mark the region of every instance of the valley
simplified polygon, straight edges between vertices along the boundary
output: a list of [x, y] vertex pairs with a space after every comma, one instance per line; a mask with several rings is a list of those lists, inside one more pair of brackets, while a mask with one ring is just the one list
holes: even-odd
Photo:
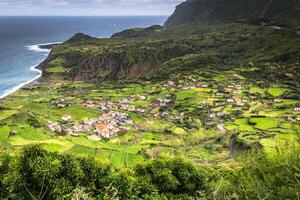
[[131, 199], [135, 200], [200, 199], [222, 200], [227, 199], [299, 199], [300, 149], [300, 56], [299, 1], [291, 0], [234, 1], [230, 0], [188, 0], [179, 5], [164, 25], [153, 25], [146, 28], [134, 28], [115, 33], [109, 38], [95, 38], [80, 32], [63, 43], [52, 45], [41, 45], [42, 50], [51, 48], [49, 55], [37, 68], [43, 72], [40, 78], [0, 100], [0, 199], [99, 199], [108, 200]]
[[[262, 81], [258, 84], [244, 78], [245, 68], [237, 67], [229, 70], [219, 71], [212, 68], [202, 70], [195, 70], [191, 75], [177, 74], [175, 78], [160, 82], [140, 81], [113, 83], [63, 82], [58, 83], [35, 85], [21, 90], [0, 102], [2, 107], [0, 114], [2, 127], [0, 131], [2, 140], [1, 147], [12, 151], [30, 143], [42, 144], [46, 150], [82, 155], [93, 156], [110, 161], [117, 166], [128, 166], [162, 155], [183, 157], [197, 163], [207, 163], [222, 159], [228, 156], [232, 142], [232, 136], [236, 135], [237, 153], [233, 156], [237, 157], [252, 148], [262, 148], [269, 152], [275, 151], [277, 145], [295, 142], [300, 130], [299, 99], [292, 97], [298, 95], [292, 86], [281, 84], [270, 84]], [[102, 134], [103, 129], [107, 129], [108, 136]], [[248, 71], [254, 71], [253, 67], [249, 67]], [[97, 129], [100, 125], [104, 126], [101, 130]], [[228, 163], [235, 162], [228, 159]], [[125, 115], [125, 119], [120, 118]]]

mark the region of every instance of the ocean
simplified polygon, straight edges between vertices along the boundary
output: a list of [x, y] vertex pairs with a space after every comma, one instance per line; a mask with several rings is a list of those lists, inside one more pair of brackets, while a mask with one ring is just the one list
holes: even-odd
[[41, 72], [35, 69], [35, 66], [42, 62], [47, 56], [49, 51], [44, 49], [40, 49], [38, 45], [43, 44], [62, 42], [70, 38], [76, 33], [81, 32], [96, 37], [109, 37], [114, 33], [130, 28], [137, 27], [145, 27], [156, 24], [161, 24], [166, 20], [166, 16], [121, 16], [115, 17], [0, 17], [0, 99], [15, 91], [26, 84], [36, 79], [41, 76]]

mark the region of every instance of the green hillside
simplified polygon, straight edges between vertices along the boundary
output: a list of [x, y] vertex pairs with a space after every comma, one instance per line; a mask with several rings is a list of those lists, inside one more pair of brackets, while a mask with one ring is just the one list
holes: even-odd
[[135, 28], [116, 33], [111, 38], [99, 39], [80, 33], [61, 44], [52, 46], [52, 50], [47, 59], [37, 67], [44, 72], [40, 79], [24, 87], [0, 101], [0, 199], [99, 199], [103, 200], [144, 199], [154, 200], [167, 199], [271, 199], [299, 199], [300, 193], [299, 175], [300, 111], [300, 30], [295, 19], [299, 16], [298, 1], [284, 1], [251, 1], [211, 0], [189, 0], [180, 5], [164, 26], [155, 25], [147, 28]]
[[168, 19], [165, 24], [167, 26], [172, 26], [184, 24], [193, 22], [202, 21], [224, 21], [235, 22], [239, 21], [260, 23], [260, 22], [273, 24], [278, 25], [292, 26], [296, 24], [299, 25], [300, 9], [300, 0], [239, 0], [241, 1], [233, 0], [188, 0], [177, 6], [175, 12]]
[[[291, 28], [283, 28], [279, 30], [271, 26], [236, 23], [196, 23], [196, 24], [173, 27], [168, 28], [158, 27], [147, 29], [134, 29], [116, 34], [111, 39], [105, 39], [85, 38], [84, 40], [76, 39], [55, 47], [46, 61], [40, 65], [44, 72], [44, 78], [60, 78], [64, 80], [74, 80], [79, 81], [92, 80], [96, 81], [107, 80], [119, 80], [130, 79], [140, 77], [147, 77], [152, 74], [161, 74], [156, 71], [170, 73], [170, 69], [164, 69], [164, 66], [174, 63], [174, 59], [178, 60], [189, 55], [195, 55], [201, 65], [193, 65], [188, 69], [191, 70], [199, 67], [204, 68], [212, 65], [221, 69], [239, 66], [245, 66], [251, 63], [264, 71], [265, 64], [278, 65], [282, 67], [296, 72], [299, 69], [295, 66], [299, 59], [299, 33], [295, 30]], [[173, 72], [184, 70], [179, 68], [180, 65], [177, 64], [172, 67], [175, 71]], [[292, 73], [296, 76], [300, 73]], [[282, 73], [278, 76], [285, 76]], [[274, 69], [274, 73], [279, 72]]]

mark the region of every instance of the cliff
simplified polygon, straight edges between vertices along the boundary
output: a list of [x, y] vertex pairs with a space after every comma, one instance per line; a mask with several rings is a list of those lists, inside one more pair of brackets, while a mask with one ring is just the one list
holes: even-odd
[[38, 67], [43, 70], [43, 79], [62, 78], [66, 80], [85, 81], [111, 81], [140, 78], [153, 75], [158, 79], [166, 78], [173, 73], [191, 73], [194, 69], [212, 66], [220, 68], [238, 66], [245, 66], [249, 63], [254, 63], [258, 66], [268, 63], [273, 63], [292, 64], [298, 62], [300, 58], [300, 42], [299, 33], [287, 28], [281, 29], [271, 26], [250, 25], [243, 23], [204, 23], [196, 25], [183, 25], [156, 30], [149, 34], [149, 29], [144, 32], [141, 29], [137, 35], [128, 32], [124, 32], [116, 35], [112, 38], [106, 39], [88, 38], [69, 41], [54, 47], [47, 59]]
[[285, 25], [298, 24], [300, 17], [300, 0], [188, 0], [181, 4], [178, 5], [173, 15], [172, 14], [166, 22], [164, 26], [172, 26], [200, 21], [229, 21], [233, 22], [240, 21], [261, 21]]
[[250, 62], [259, 65], [276, 62], [284, 63], [295, 63], [300, 59], [299, 40], [299, 32], [296, 26], [279, 27], [272, 24], [261, 25], [261, 23], [243, 23], [247, 21], [266, 21], [273, 23], [290, 25], [299, 23], [299, 0], [188, 0], [176, 8], [175, 12], [167, 21], [164, 27], [157, 25], [143, 29], [139, 28], [127, 30], [114, 34], [111, 38], [103, 39], [94, 38], [79, 32], [63, 44], [55, 46], [48, 57], [39, 67], [43, 72], [43, 79], [58, 79], [81, 81], [112, 81], [152, 76], [159, 78], [166, 78], [170, 73], [191, 72], [196, 68], [214, 65], [221, 68], [232, 66], [246, 65]]

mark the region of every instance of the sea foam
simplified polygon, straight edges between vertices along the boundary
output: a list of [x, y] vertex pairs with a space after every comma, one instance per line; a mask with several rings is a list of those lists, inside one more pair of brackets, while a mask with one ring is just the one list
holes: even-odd
[[0, 96], [0, 100], [1, 99], [17, 91], [17, 90], [30, 83], [41, 77], [42, 73], [43, 72], [36, 68], [39, 65], [37, 65], [35, 65], [30, 68], [31, 71], [35, 71], [38, 72], [38, 75], [37, 75], [33, 78], [27, 81], [22, 82], [17, 85], [14, 87], [8, 90], [6, 90], [4, 94]]
[[[1, 99], [15, 92], [19, 89], [28, 84], [36, 80], [41, 77], [42, 73], [42, 71], [36, 68], [39, 64], [38, 64], [31, 67], [30, 66], [30, 70], [33, 71], [38, 72], [38, 75], [37, 75], [31, 79], [20, 83], [14, 87], [10, 89], [5, 91], [3, 95], [0, 96], [0, 100]], [[46, 49], [39, 47], [45, 45], [61, 44], [61, 42], [56, 42], [54, 43], [47, 43], [31, 45], [26, 46], [27, 49], [33, 51], [37, 52], [41, 52], [45, 53], [45, 56], [48, 56], [49, 52], [50, 54], [51, 49]]]
[[60, 44], [63, 42], [54, 42], [52, 43], [45, 43], [30, 45], [26, 46], [27, 49], [33, 51], [38, 52], [42, 52], [47, 53], [47, 55], [50, 53], [51, 49], [41, 48], [41, 46], [52, 45]]

